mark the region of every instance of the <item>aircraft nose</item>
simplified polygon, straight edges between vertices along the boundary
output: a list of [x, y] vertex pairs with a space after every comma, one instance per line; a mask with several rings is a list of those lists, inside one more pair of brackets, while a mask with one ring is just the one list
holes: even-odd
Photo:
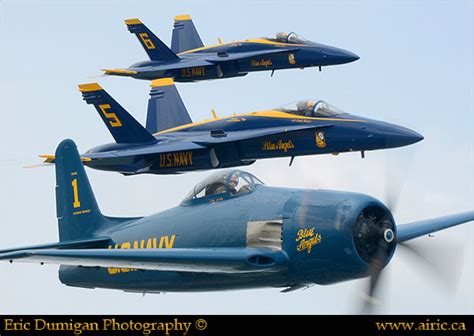
[[325, 59], [332, 64], [343, 64], [353, 62], [359, 59], [360, 57], [356, 54], [350, 51], [349, 51], [342, 49], [333, 47], [325, 46], [322, 51]]
[[377, 128], [379, 135], [382, 138], [386, 145], [386, 148], [400, 147], [410, 145], [421, 141], [425, 138], [422, 135], [415, 131], [401, 126], [385, 123], [380, 123]]
[[341, 63], [348, 63], [353, 62], [361, 58], [356, 54], [352, 52], [344, 50], [341, 50], [341, 51], [338, 57], [341, 61]]

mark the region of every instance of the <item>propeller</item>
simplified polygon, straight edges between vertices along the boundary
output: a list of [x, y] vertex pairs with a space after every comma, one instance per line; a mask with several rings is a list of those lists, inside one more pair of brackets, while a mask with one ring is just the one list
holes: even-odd
[[[427, 278], [433, 279], [437, 279], [443, 287], [452, 290], [456, 288], [459, 281], [460, 268], [462, 267], [463, 248], [458, 245], [447, 245], [445, 241], [441, 247], [420, 239], [416, 241], [397, 243], [397, 247], [412, 264], [416, 264], [418, 273], [425, 271], [429, 273]], [[408, 148], [412, 150], [406, 151], [402, 160], [398, 155], [387, 156], [385, 176], [385, 204], [392, 214], [396, 212], [403, 186], [409, 171], [408, 167], [412, 161], [414, 156], [414, 152], [413, 148]], [[377, 249], [369, 263], [368, 272], [369, 278], [367, 282], [365, 292], [362, 294], [363, 300], [361, 309], [362, 313], [369, 314], [373, 313], [382, 302], [380, 298], [384, 280], [384, 274], [383, 270], [385, 265], [386, 257], [384, 253], [384, 236], [382, 232], [378, 232], [379, 242]], [[403, 162], [404, 168], [400, 169], [400, 162]], [[397, 162], [390, 162], [396, 158]]]

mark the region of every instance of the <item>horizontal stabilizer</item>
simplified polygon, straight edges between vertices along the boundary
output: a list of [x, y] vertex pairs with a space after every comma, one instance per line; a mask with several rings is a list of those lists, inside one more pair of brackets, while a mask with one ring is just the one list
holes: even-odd
[[28, 250], [33, 250], [56, 249], [72, 249], [95, 248], [107, 248], [110, 242], [110, 237], [98, 237], [96, 238], [84, 239], [82, 240], [64, 241], [56, 243], [45, 244], [23, 247], [13, 248], [2, 250], [0, 250], [0, 255], [7, 253], [23, 251]]
[[24, 250], [0, 254], [0, 260], [7, 260], [23, 262], [44, 263], [76, 266], [99, 267], [135, 268], [148, 270], [214, 273], [239, 273], [275, 271], [287, 265], [288, 257], [285, 252], [262, 248], [181, 248], [159, 249], [103, 249], [33, 250]]
[[174, 20], [174, 27], [172, 35], [172, 39], [171, 48], [176, 54], [186, 51], [202, 47], [204, 46], [200, 37], [194, 25], [190, 15], [177, 15]]
[[149, 56], [150, 60], [157, 61], [168, 61], [179, 60], [179, 57], [170, 49], [138, 19], [128, 19], [124, 21], [129, 31], [137, 36], [139, 41]]
[[149, 132], [135, 119], [97, 83], [79, 85], [79, 90], [82, 92], [83, 98], [88, 104], [93, 104], [98, 112], [101, 118], [107, 127], [117, 143], [135, 144], [140, 143], [150, 143], [156, 141], [153, 135]]
[[135, 148], [131, 148], [126, 151], [116, 152], [118, 151], [91, 153], [86, 155], [92, 159], [92, 160], [97, 159], [115, 158], [116, 159], [123, 157], [141, 156], [152, 155], [154, 156], [161, 153], [166, 153], [182, 151], [187, 151], [203, 149], [207, 147], [195, 143], [191, 141], [178, 141], [180, 142], [158, 143], [154, 146], [146, 146]]
[[437, 218], [419, 221], [407, 224], [399, 225], [397, 228], [397, 241], [402, 242], [406, 241], [435, 232], [472, 221], [474, 221], [474, 210], [469, 212], [461, 213]]
[[172, 78], [163, 78], [163, 79], [152, 80], [147, 114], [146, 129], [152, 134], [175, 127], [191, 123], [192, 121], [180, 96], [175, 86]]

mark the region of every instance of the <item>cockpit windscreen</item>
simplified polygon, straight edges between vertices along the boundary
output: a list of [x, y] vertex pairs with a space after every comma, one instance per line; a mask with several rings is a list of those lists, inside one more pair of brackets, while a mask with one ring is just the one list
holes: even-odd
[[235, 170], [228, 172], [220, 172], [212, 175], [196, 185], [186, 197], [183, 201], [183, 203], [188, 203], [194, 200], [208, 198], [214, 199], [220, 196], [225, 197], [234, 197], [246, 194], [252, 192], [256, 186], [264, 184], [258, 178], [244, 171]]
[[279, 32], [281, 33], [276, 33], [275, 36], [265, 37], [265, 39], [275, 42], [281, 43], [298, 44], [312, 44], [314, 43], [297, 34], [293, 32], [288, 33], [284, 32]]
[[314, 117], [334, 117], [345, 113], [345, 112], [336, 107], [329, 104], [324, 101], [320, 100], [311, 99], [309, 100], [304, 100], [292, 103], [276, 108], [276, 110], [301, 116]]

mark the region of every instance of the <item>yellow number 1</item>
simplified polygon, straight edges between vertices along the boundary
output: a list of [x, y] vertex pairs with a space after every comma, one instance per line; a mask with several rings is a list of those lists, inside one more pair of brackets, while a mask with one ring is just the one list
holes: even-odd
[[74, 179], [71, 184], [72, 184], [74, 197], [73, 207], [75, 208], [79, 208], [80, 207], [80, 203], [78, 195], [78, 188], [77, 179]]

